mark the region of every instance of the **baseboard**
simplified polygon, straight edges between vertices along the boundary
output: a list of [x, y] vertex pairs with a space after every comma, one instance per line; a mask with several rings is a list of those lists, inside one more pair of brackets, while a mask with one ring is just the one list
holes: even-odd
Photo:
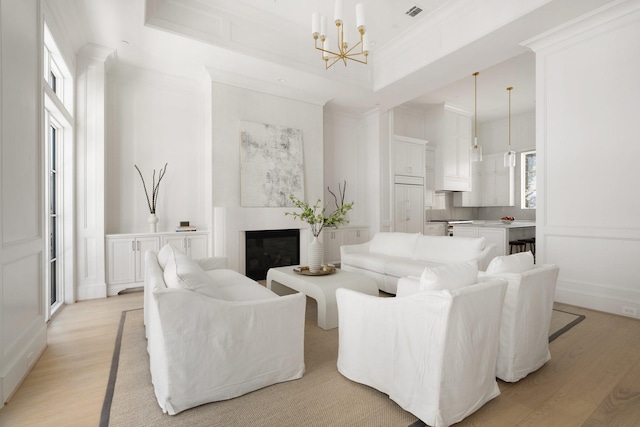
[[632, 301], [616, 298], [600, 295], [582, 293], [570, 290], [556, 288], [555, 301], [561, 303], [572, 305], [623, 316], [634, 318], [639, 318], [640, 310], [640, 303]]
[[112, 285], [108, 285], [107, 290], [107, 296], [115, 296], [119, 294], [123, 291], [133, 289], [139, 290], [139, 288], [144, 288], [144, 282], [133, 282], [135, 283], [120, 284]]
[[106, 283], [99, 283], [101, 284], [83, 285], [79, 285], [76, 291], [78, 301], [94, 299], [103, 298], [107, 298], [107, 287]]

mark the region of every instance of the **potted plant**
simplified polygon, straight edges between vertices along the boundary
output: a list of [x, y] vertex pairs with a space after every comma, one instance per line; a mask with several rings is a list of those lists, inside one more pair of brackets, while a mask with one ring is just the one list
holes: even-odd
[[326, 215], [326, 208], [322, 206], [322, 202], [319, 198], [313, 205], [299, 199], [293, 193], [289, 197], [295, 207], [301, 211], [290, 212], [286, 212], [285, 215], [290, 215], [309, 224], [312, 233], [315, 238], [309, 243], [308, 254], [309, 268], [310, 272], [314, 273], [319, 271], [322, 263], [323, 250], [322, 243], [317, 239], [324, 227], [335, 227], [349, 222], [346, 218], [348, 211], [352, 209], [354, 202], [344, 203], [346, 188], [346, 180], [343, 187], [339, 186], [340, 199], [327, 187], [330, 194], [334, 197], [334, 201], [336, 208], [331, 214]]
[[158, 198], [160, 183], [165, 174], [168, 163], [166, 163], [164, 167], [159, 170], [157, 183], [156, 180], [156, 170], [154, 169], [153, 171], [151, 191], [151, 198], [150, 198], [144, 178], [138, 166], [134, 164], [135, 168], [138, 172], [142, 181], [143, 186], [150, 214], [148, 221], [150, 228], [150, 232], [156, 232], [158, 219], [156, 215], [156, 206]]

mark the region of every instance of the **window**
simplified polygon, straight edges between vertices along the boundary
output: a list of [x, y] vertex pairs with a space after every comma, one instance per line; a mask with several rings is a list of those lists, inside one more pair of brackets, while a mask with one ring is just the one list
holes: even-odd
[[61, 288], [58, 286], [60, 281], [59, 279], [58, 256], [59, 249], [58, 238], [60, 228], [58, 214], [58, 185], [59, 181], [57, 168], [58, 162], [58, 142], [61, 132], [60, 128], [53, 119], [50, 119], [48, 138], [48, 169], [49, 175], [48, 198], [48, 207], [49, 211], [48, 218], [49, 254], [48, 264], [49, 272], [49, 284], [48, 288], [49, 294], [49, 304], [53, 307], [59, 304], [61, 300]]
[[536, 151], [521, 152], [521, 209], [536, 209]]

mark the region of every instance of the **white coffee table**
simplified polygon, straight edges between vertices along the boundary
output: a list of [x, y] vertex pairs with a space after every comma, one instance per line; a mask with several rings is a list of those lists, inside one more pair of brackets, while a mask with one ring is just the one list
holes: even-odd
[[339, 269], [333, 274], [318, 276], [301, 275], [293, 271], [295, 266], [270, 268], [267, 273], [267, 288], [280, 295], [290, 293], [291, 289], [302, 293], [316, 300], [318, 315], [318, 326], [326, 330], [336, 328], [338, 324], [338, 315], [336, 299], [336, 289], [345, 288], [375, 296], [379, 296], [377, 284], [372, 278], [356, 273], [343, 271]]

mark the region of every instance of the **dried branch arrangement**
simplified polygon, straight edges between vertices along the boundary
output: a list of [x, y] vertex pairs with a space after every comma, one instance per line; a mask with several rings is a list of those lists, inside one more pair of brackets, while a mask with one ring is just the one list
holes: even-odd
[[156, 205], [158, 197], [160, 183], [165, 174], [168, 163], [166, 163], [164, 167], [159, 170], [157, 183], [156, 180], [156, 169], [153, 170], [152, 184], [151, 188], [152, 190], [150, 199], [144, 178], [138, 166], [134, 165], [139, 174], [142, 181], [145, 194], [147, 201], [150, 214], [156, 214]]

